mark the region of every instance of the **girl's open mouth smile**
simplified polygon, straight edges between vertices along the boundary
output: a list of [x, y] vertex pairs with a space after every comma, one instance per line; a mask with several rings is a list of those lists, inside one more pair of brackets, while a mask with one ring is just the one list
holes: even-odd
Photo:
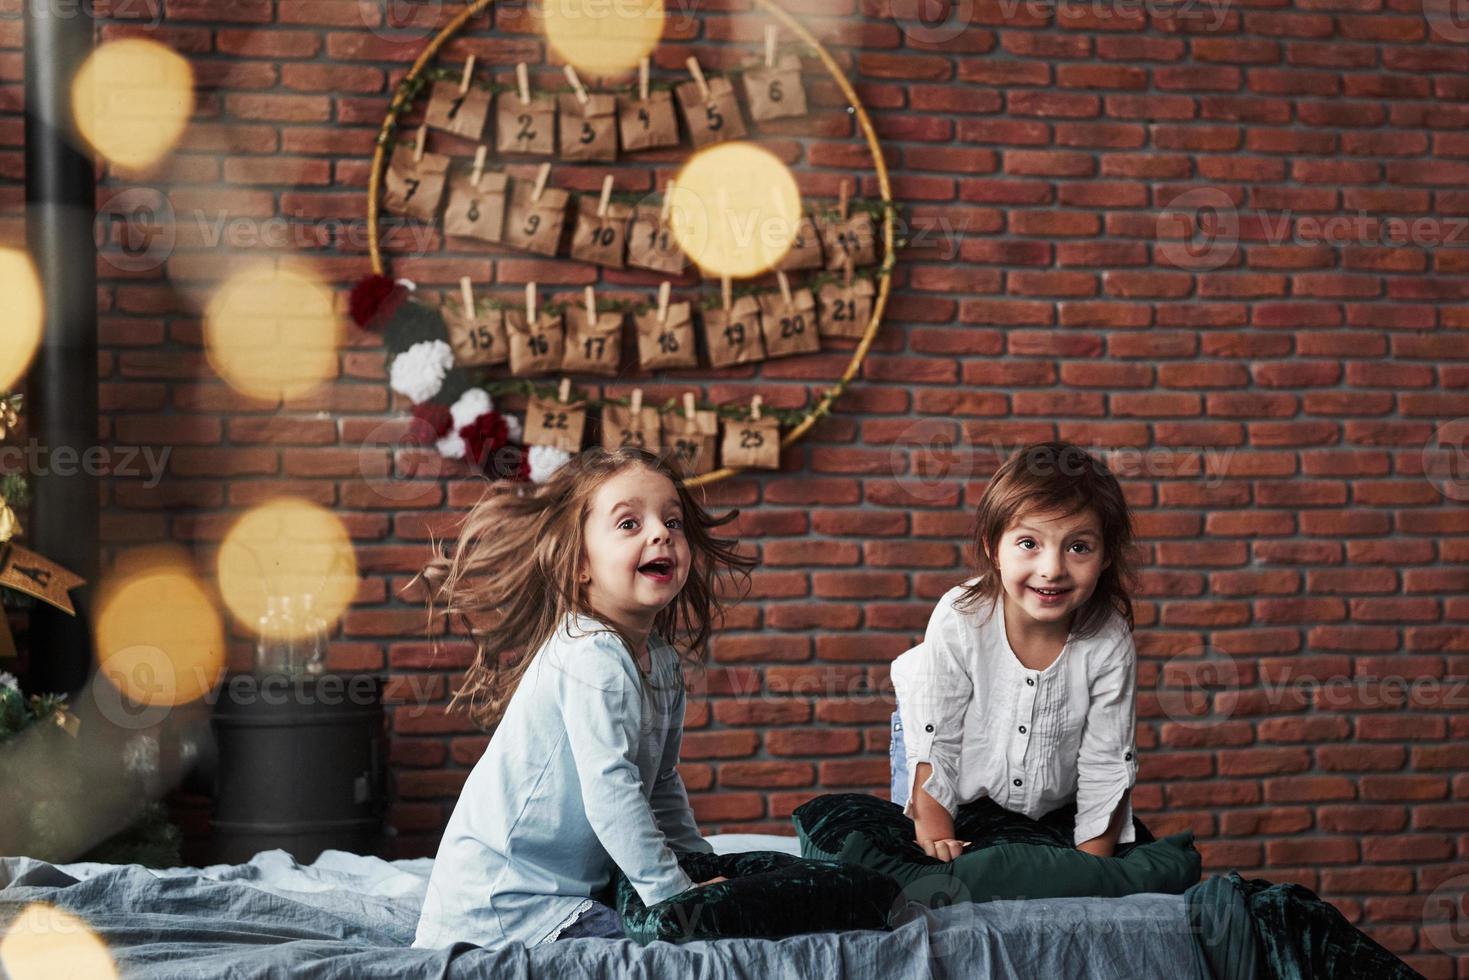
[[674, 565], [670, 559], [656, 559], [638, 567], [638, 573], [658, 583], [668, 583], [672, 581]]
[[1029, 590], [1045, 605], [1060, 604], [1064, 600], [1071, 590], [1065, 589], [1043, 590], [1028, 586]]

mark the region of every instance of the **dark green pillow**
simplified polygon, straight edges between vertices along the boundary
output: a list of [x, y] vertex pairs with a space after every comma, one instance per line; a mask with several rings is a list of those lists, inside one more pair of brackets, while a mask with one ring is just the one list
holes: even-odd
[[[906, 899], [926, 902], [941, 898], [943, 902], [1088, 896], [1113, 897], [1146, 892], [1180, 894], [1200, 880], [1201, 862], [1190, 831], [1155, 840], [1141, 827], [1137, 842], [1120, 845], [1112, 858], [1097, 857], [1072, 848], [1065, 812], [1036, 821], [1004, 810], [988, 799], [961, 806], [956, 817], [956, 836], [975, 844], [951, 863], [927, 856], [916, 842], [913, 823], [896, 804], [866, 794], [828, 794], [807, 802], [793, 812], [803, 857], [852, 863], [889, 876], [903, 888]], [[1074, 807], [1069, 822], [1074, 825]]]
[[680, 853], [677, 860], [695, 882], [723, 876], [731, 880], [689, 890], [648, 908], [620, 870], [613, 875], [614, 903], [628, 937], [643, 946], [657, 939], [672, 943], [723, 938], [777, 938], [812, 932], [862, 929], [885, 930], [896, 905], [900, 886], [887, 875], [858, 866], [803, 858], [780, 852], [759, 851], [730, 854]]

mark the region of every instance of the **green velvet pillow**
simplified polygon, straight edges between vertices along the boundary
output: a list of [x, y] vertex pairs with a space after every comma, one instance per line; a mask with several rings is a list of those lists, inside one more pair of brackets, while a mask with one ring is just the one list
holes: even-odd
[[803, 858], [771, 850], [730, 854], [678, 853], [680, 865], [695, 882], [723, 876], [731, 880], [686, 891], [648, 908], [620, 870], [613, 875], [614, 902], [627, 937], [642, 945], [658, 940], [674, 943], [721, 938], [779, 938], [803, 933], [860, 929], [887, 930], [889, 917], [895, 910], [900, 885], [884, 874], [858, 866]]
[[988, 799], [959, 807], [955, 837], [975, 842], [960, 857], [949, 863], [925, 855], [915, 840], [914, 826], [897, 805], [866, 794], [829, 794], [807, 802], [793, 812], [803, 857], [848, 862], [887, 875], [902, 887], [906, 899], [925, 902], [941, 896], [944, 902], [1089, 896], [1113, 897], [1146, 892], [1180, 894], [1200, 880], [1201, 862], [1190, 831], [1155, 840], [1139, 824], [1138, 841], [1118, 846], [1115, 857], [1102, 858], [1076, 850], [1071, 844], [1065, 812], [1037, 821], [1006, 811]]

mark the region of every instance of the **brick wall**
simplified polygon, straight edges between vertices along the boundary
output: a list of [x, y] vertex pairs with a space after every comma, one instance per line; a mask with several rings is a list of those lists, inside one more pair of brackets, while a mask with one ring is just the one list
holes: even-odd
[[[1469, 871], [1469, 689], [1469, 510], [1424, 477], [1424, 451], [1440, 426], [1469, 415], [1468, 232], [1469, 30], [1423, 17], [1415, 0], [1325, 0], [1184, 8], [1112, 1], [1054, 16], [1043, 3], [973, 3], [968, 22], [896, 24], [879, 0], [788, 3], [835, 51], [874, 116], [917, 242], [898, 267], [889, 319], [857, 386], [776, 473], [719, 483], [711, 498], [744, 508], [738, 530], [763, 561], [690, 706], [683, 769], [704, 831], [788, 830], [791, 809], [822, 791], [887, 791], [888, 661], [918, 638], [936, 598], [964, 574], [963, 536], [986, 477], [1007, 452], [1028, 441], [1059, 437], [1114, 454], [1141, 531], [1138, 814], [1158, 833], [1194, 829], [1209, 873], [1230, 869], [1316, 888], [1371, 934], [1433, 977], [1455, 970], [1421, 934], [1423, 902], [1441, 884]], [[404, 407], [391, 399], [375, 339], [354, 333], [335, 383], [281, 406], [242, 400], [211, 375], [200, 348], [200, 302], [250, 244], [213, 246], [205, 233], [220, 217], [250, 227], [280, 216], [296, 231], [288, 251], [343, 288], [368, 268], [360, 247], [333, 241], [326, 219], [361, 220], [372, 141], [392, 87], [433, 27], [460, 9], [423, 2], [406, 32], [384, 30], [372, 3], [193, 2], [119, 7], [101, 35], [154, 37], [186, 55], [198, 71], [198, 113], [166, 169], [143, 184], [167, 193], [178, 219], [178, 244], [161, 267], [127, 274], [100, 262], [103, 441], [172, 447], [169, 475], [156, 489], [121, 480], [108, 484], [103, 524], [108, 551], [169, 539], [193, 548], [203, 567], [237, 509], [284, 490], [332, 507], [354, 534], [364, 581], [331, 655], [336, 666], [393, 675], [396, 853], [428, 854], [486, 737], [438, 710], [468, 651], [430, 663], [419, 608], [395, 593], [480, 487], [430, 453], [368, 445]], [[821, 123], [780, 130], [807, 193], [827, 195], [864, 161], [831, 86], [815, 84]], [[507, 254], [441, 252], [436, 238], [428, 254], [402, 257], [393, 270], [434, 289], [467, 274], [513, 287], [531, 278], [579, 290], [585, 269]], [[0, 19], [0, 160], [6, 242], [23, 243], [20, 19], [13, 1]], [[734, 3], [712, 2], [677, 20], [656, 62], [671, 71], [693, 50], [716, 69], [760, 35]], [[834, 374], [841, 355], [709, 378], [715, 392], [798, 399]], [[543, 49], [526, 18], [510, 11], [472, 50], [500, 70]], [[1188, 208], [1222, 204], [1223, 247], [1189, 239]], [[363, 478], [412, 476], [418, 494], [389, 501]], [[99, 202], [130, 185], [104, 172]]]

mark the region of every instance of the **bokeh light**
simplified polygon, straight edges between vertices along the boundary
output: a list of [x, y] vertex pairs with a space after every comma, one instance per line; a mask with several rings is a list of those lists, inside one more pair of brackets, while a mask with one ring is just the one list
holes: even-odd
[[86, 978], [90, 980], [111, 980], [118, 975], [107, 948], [83, 920], [62, 909], [42, 903], [33, 903], [25, 908], [11, 923], [0, 943], [0, 972], [14, 980], [57, 980], [61, 978]]
[[602, 0], [544, 0], [543, 20], [547, 41], [557, 54], [581, 73], [592, 76], [612, 76], [636, 69], [641, 59], [651, 53], [658, 43], [663, 31], [665, 12], [663, 0], [618, 0], [614, 4]]
[[184, 58], [157, 42], [135, 38], [105, 42], [84, 62], [73, 81], [71, 95], [77, 129], [97, 153], [123, 172], [134, 175], [148, 172], [176, 145], [194, 110], [194, 80], [192, 68]]
[[0, 248], [0, 294], [3, 298], [3, 311], [0, 315], [0, 390], [9, 390], [29, 368], [40, 342], [43, 325], [44, 303], [38, 274], [27, 252], [9, 248]]
[[205, 696], [217, 681], [225, 663], [225, 638], [221, 617], [213, 599], [202, 583], [187, 553], [172, 545], [134, 551], [120, 560], [99, 591], [96, 633], [96, 653], [100, 674], [131, 702], [157, 707], [183, 705]]
[[787, 253], [798, 231], [802, 201], [794, 178], [787, 167], [769, 151], [747, 142], [720, 143], [696, 153], [677, 175], [671, 199], [669, 221], [675, 237], [689, 258], [709, 277], [748, 278], [769, 270]]
[[[248, 510], [227, 532], [218, 556], [219, 588], [225, 605], [243, 627], [254, 631], [271, 597], [311, 596], [314, 610], [328, 626], [338, 620], [357, 592], [358, 576], [355, 554], [347, 530], [334, 514], [310, 501], [283, 496]], [[306, 626], [298, 621], [297, 629], [281, 631], [286, 635], [304, 635]]]
[[210, 365], [223, 380], [241, 393], [260, 399], [290, 398], [308, 391], [338, 374], [338, 349], [343, 331], [340, 318], [333, 308], [332, 292], [316, 277], [288, 262], [277, 265], [263, 260], [235, 272], [214, 294], [204, 314], [204, 346]]

